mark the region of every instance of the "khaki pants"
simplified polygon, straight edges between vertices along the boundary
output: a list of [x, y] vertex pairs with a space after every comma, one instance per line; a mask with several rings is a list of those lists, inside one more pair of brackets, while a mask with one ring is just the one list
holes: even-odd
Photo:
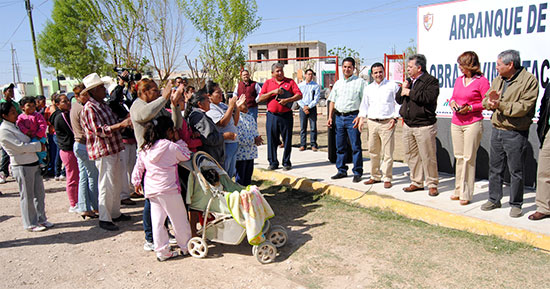
[[435, 122], [433, 125], [418, 127], [410, 127], [405, 124], [403, 126], [403, 134], [405, 149], [405, 158], [410, 170], [410, 178], [413, 185], [420, 187], [424, 187], [424, 179], [428, 188], [437, 188], [438, 184], [438, 174], [436, 150], [436, 143], [437, 125]]
[[394, 147], [395, 143], [394, 138], [395, 126], [390, 129], [390, 119], [379, 121], [374, 121], [369, 118], [367, 122], [368, 130], [368, 139], [369, 151], [371, 166], [371, 179], [378, 181], [382, 180], [385, 182], [392, 182], [393, 157]]
[[455, 185], [454, 196], [458, 196], [462, 200], [472, 200], [474, 191], [476, 159], [478, 150], [482, 136], [483, 129], [482, 120], [468, 125], [461, 126], [453, 124], [451, 126], [451, 131], [454, 154], [456, 160]]
[[543, 146], [539, 151], [538, 163], [537, 174], [537, 178], [536, 199], [537, 211], [543, 214], [550, 214], [550, 130], [546, 135]]
[[99, 220], [101, 221], [112, 222], [112, 219], [117, 218], [121, 215], [120, 210], [120, 203], [121, 181], [124, 173], [121, 168], [121, 164], [120, 153], [115, 154], [102, 157], [95, 160], [95, 164], [99, 171], [98, 180], [98, 189], [99, 193], [98, 197], [99, 211]]

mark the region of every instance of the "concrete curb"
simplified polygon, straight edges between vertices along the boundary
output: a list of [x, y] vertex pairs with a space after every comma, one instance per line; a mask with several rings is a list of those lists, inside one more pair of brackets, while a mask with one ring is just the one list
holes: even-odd
[[378, 195], [375, 193], [366, 193], [351, 189], [310, 180], [311, 179], [296, 177], [273, 171], [268, 171], [261, 169], [254, 169], [253, 175], [256, 179], [273, 181], [277, 184], [286, 185], [293, 188], [310, 192], [326, 194], [359, 204], [364, 207], [373, 207], [390, 210], [400, 215], [413, 219], [423, 221], [430, 224], [469, 232], [482, 235], [493, 235], [507, 240], [526, 243], [535, 247], [548, 251], [550, 251], [550, 235], [543, 234], [526, 230], [503, 225], [489, 221], [448, 212], [400, 200], [385, 196]]

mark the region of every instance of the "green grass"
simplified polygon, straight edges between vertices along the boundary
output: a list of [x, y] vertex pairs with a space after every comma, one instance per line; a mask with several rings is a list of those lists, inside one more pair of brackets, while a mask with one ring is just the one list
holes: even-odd
[[[264, 194], [272, 195], [282, 193], [292, 195], [296, 198], [307, 198], [314, 202], [319, 202], [329, 210], [334, 209], [338, 209], [349, 212], [359, 212], [364, 213], [380, 221], [389, 222], [394, 222], [417, 228], [424, 229], [431, 233], [440, 234], [447, 237], [466, 239], [481, 245], [487, 251], [499, 254], [508, 254], [527, 249], [535, 249], [528, 244], [519, 242], [508, 241], [493, 235], [485, 236], [463, 231], [429, 224], [422, 221], [412, 219], [402, 216], [391, 211], [377, 208], [365, 208], [353, 203], [345, 202], [338, 198], [327, 195], [317, 194], [296, 190], [290, 187], [280, 185], [276, 185], [271, 181], [256, 181], [255, 183], [262, 188]], [[294, 200], [286, 200], [290, 202]]]

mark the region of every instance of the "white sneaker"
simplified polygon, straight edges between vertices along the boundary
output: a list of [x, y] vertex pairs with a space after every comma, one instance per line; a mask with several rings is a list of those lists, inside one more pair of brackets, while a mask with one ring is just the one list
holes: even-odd
[[143, 246], [143, 249], [146, 251], [154, 251], [154, 243], [146, 241]]
[[169, 251], [166, 253], [157, 253], [157, 260], [161, 262], [169, 259], [172, 258], [179, 256], [179, 252], [175, 251]]
[[59, 176], [55, 176], [54, 179], [56, 181], [60, 181], [60, 177]]
[[59, 181], [63, 181], [66, 180], [66, 177], [62, 175], [59, 176]]
[[31, 226], [27, 228], [27, 231], [32, 232], [40, 232], [46, 230], [47, 228], [43, 226], [39, 225], [37, 226]]
[[43, 222], [45, 223], [41, 223], [38, 225], [45, 227], [49, 229], [50, 228], [54, 227], [54, 224], [48, 221]]
[[6, 182], [6, 177], [2, 172], [0, 175], [0, 184], [5, 184]]
[[75, 204], [75, 206], [69, 208], [68, 211], [70, 213], [78, 213], [79, 211], [78, 212], [78, 208]]

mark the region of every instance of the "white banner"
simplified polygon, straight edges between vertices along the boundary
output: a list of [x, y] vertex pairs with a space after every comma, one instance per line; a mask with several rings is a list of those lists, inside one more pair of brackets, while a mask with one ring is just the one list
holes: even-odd
[[[418, 52], [427, 56], [427, 71], [439, 80], [440, 86], [440, 93], [438, 101], [437, 114], [441, 117], [450, 117], [452, 113], [448, 101], [452, 95], [455, 79], [461, 74], [456, 61], [458, 56], [465, 51], [474, 51], [478, 54], [481, 64], [481, 69], [490, 82], [497, 76], [496, 67], [497, 54], [508, 49], [519, 50], [523, 66], [538, 79], [540, 93], [535, 116], [539, 116], [540, 99], [549, 80], [550, 74], [550, 6], [548, 1], [518, 0], [463, 0], [418, 7]], [[490, 116], [490, 112], [484, 111], [484, 117]]]

